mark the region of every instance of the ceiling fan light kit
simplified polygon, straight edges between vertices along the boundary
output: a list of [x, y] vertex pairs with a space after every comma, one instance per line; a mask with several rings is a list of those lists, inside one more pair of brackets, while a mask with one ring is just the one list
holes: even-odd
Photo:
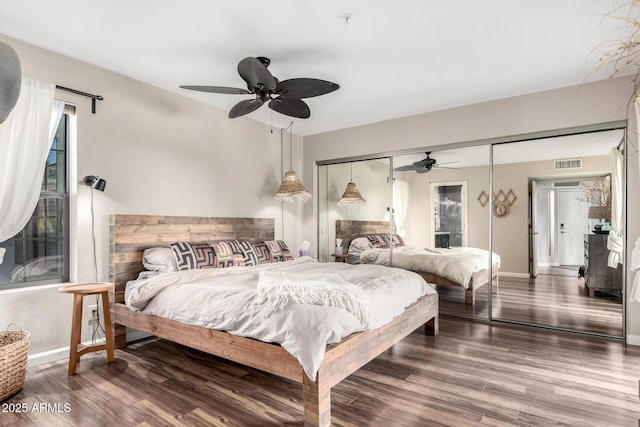
[[324, 95], [339, 89], [339, 85], [328, 81], [311, 78], [295, 78], [281, 81], [274, 77], [267, 68], [270, 64], [270, 59], [265, 57], [247, 57], [240, 61], [237, 68], [240, 76], [247, 83], [247, 89], [218, 86], [204, 86], [182, 85], [181, 88], [191, 90], [213, 93], [246, 95], [253, 94], [255, 98], [238, 102], [229, 112], [229, 118], [236, 118], [251, 113], [267, 103], [270, 109], [285, 115], [297, 118], [310, 118], [310, 107], [301, 99]]

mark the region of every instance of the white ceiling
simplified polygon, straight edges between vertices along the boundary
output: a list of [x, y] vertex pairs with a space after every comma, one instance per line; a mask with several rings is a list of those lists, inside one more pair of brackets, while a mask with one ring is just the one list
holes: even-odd
[[[24, 0], [3, 2], [0, 18], [0, 33], [121, 73], [151, 84], [228, 110], [246, 96], [198, 93], [177, 88], [182, 84], [245, 87], [235, 67], [245, 56], [265, 56], [271, 59], [270, 71], [278, 78], [315, 77], [341, 84], [339, 91], [308, 100], [312, 116], [305, 120], [295, 120], [294, 133], [306, 135], [437, 110], [608, 78], [612, 70], [598, 67], [602, 42], [628, 37], [622, 21], [604, 15], [629, 0], [428, 0], [341, 0], [304, 1], [212, 0], [113, 0], [100, 2], [81, 0]], [[263, 107], [248, 117], [278, 127], [285, 127], [291, 119]], [[93, 87], [77, 89], [100, 92], [100, 81]], [[353, 15], [347, 24], [342, 16], [346, 13]]]

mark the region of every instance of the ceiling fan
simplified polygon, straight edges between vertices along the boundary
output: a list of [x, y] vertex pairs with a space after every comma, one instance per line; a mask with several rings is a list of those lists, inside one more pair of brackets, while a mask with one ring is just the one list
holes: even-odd
[[270, 59], [265, 57], [247, 57], [240, 61], [237, 68], [240, 75], [247, 84], [248, 89], [216, 86], [202, 86], [180, 85], [184, 89], [223, 94], [255, 94], [255, 98], [238, 102], [229, 112], [229, 118], [236, 118], [251, 113], [267, 102], [271, 109], [282, 114], [298, 118], [310, 118], [310, 110], [308, 106], [302, 99], [323, 95], [339, 89], [339, 85], [328, 81], [310, 78], [297, 78], [280, 81], [272, 75], [267, 68], [270, 63]]
[[425, 173], [429, 172], [433, 168], [438, 168], [457, 169], [455, 168], [441, 166], [446, 164], [457, 163], [458, 161], [447, 162], [438, 164], [436, 160], [430, 157], [431, 152], [426, 152], [427, 158], [411, 163], [413, 164], [398, 167], [393, 169], [396, 171], [414, 171], [418, 173]]

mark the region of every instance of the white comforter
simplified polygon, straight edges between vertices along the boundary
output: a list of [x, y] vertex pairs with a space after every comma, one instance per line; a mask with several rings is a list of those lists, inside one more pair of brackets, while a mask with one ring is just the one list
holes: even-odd
[[303, 257], [292, 261], [254, 266], [182, 271], [161, 274], [148, 279], [133, 281], [126, 286], [125, 301], [132, 308], [146, 313], [176, 320], [188, 324], [226, 331], [232, 334], [279, 344], [298, 360], [309, 378], [314, 380], [328, 344], [340, 342], [342, 338], [362, 329], [360, 321], [348, 311], [334, 307], [291, 303], [267, 317], [262, 316], [260, 306], [256, 304], [259, 275], [261, 271], [275, 270], [293, 273], [336, 273], [344, 280], [364, 290], [370, 301], [370, 325], [372, 329], [384, 325], [403, 312], [405, 308], [423, 296], [435, 292], [421, 277], [413, 273], [400, 269], [366, 265], [352, 265], [341, 263], [319, 263], [310, 257]]
[[[474, 273], [488, 269], [489, 259], [489, 252], [485, 250], [471, 247], [427, 249], [421, 249], [409, 246], [401, 246], [393, 248], [392, 262], [393, 266], [413, 271], [431, 272], [461, 285], [466, 289]], [[365, 249], [360, 254], [360, 263], [370, 264], [389, 265], [389, 249], [374, 249]], [[493, 252], [492, 259], [495, 269], [500, 268], [500, 257]]]

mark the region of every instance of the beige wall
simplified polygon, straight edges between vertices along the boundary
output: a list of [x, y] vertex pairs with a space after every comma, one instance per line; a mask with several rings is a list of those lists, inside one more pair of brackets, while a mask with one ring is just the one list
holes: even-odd
[[[109, 71], [4, 36], [0, 37], [15, 49], [21, 60], [23, 75], [104, 96], [104, 101], [97, 102], [97, 114], [91, 114], [90, 100], [58, 90], [56, 97], [77, 105], [77, 173], [72, 184], [77, 185], [77, 199], [73, 193], [72, 215], [78, 219], [72, 223], [76, 261], [72, 267], [72, 281], [93, 281], [92, 246], [90, 212], [90, 190], [81, 181], [85, 175], [96, 174], [107, 180], [106, 192], [95, 192], [96, 233], [99, 280], [108, 280], [108, 215], [118, 213], [206, 216], [272, 217], [276, 219], [276, 237], [283, 237], [281, 203], [271, 199], [282, 179], [280, 155], [280, 132], [248, 118], [228, 120], [227, 112]], [[10, 322], [17, 322], [32, 333], [31, 355], [68, 346], [71, 298], [58, 293], [55, 285], [34, 290], [0, 291], [0, 328]], [[300, 224], [301, 207], [284, 205], [284, 238], [296, 254], [301, 239]], [[302, 137], [294, 137], [294, 169], [301, 173]], [[285, 159], [289, 159], [288, 144], [285, 144]]]
[[[497, 138], [507, 140], [516, 135], [591, 125], [629, 119], [630, 141], [634, 146], [628, 151], [635, 154], [628, 167], [630, 180], [628, 196], [628, 212], [638, 212], [640, 208], [640, 195], [638, 191], [637, 127], [634, 114], [628, 114], [628, 102], [633, 92], [632, 78], [618, 78], [602, 81], [492, 101], [387, 121], [305, 137], [304, 148], [305, 182], [310, 182], [315, 176], [314, 162], [353, 157], [372, 156], [403, 150], [421, 150], [425, 148], [493, 139]], [[640, 304], [629, 304], [627, 312], [627, 332], [629, 341], [640, 344]], [[316, 214], [313, 207], [305, 206], [304, 227], [304, 237], [315, 242]], [[627, 226], [628, 255], [640, 233], [640, 222], [631, 214]], [[633, 274], [629, 273], [628, 285], [633, 280]]]

